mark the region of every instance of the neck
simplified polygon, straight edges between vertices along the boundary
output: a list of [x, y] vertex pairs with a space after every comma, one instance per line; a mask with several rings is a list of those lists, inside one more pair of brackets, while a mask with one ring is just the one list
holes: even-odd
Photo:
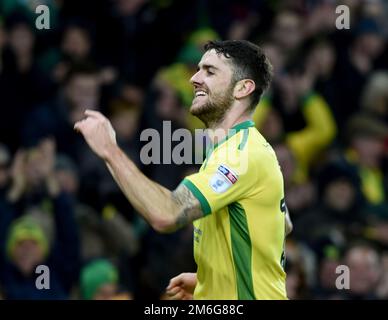
[[242, 112], [234, 112], [232, 107], [231, 111], [226, 114], [221, 120], [212, 122], [207, 124], [207, 129], [209, 132], [209, 136], [212, 142], [212, 143], [216, 143], [221, 140], [225, 138], [228, 133], [228, 131], [238, 124], [252, 119], [250, 113], [246, 112], [240, 113]]

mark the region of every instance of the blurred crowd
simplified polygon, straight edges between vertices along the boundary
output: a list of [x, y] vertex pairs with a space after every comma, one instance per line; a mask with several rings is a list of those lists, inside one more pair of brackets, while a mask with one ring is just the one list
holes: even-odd
[[[194, 91], [189, 82], [203, 52], [203, 44], [214, 39], [247, 39], [262, 46], [274, 67], [274, 81], [262, 99], [254, 115], [256, 126], [274, 147], [284, 174], [286, 200], [295, 227], [287, 242], [287, 290], [290, 299], [388, 299], [388, 183], [387, 174], [388, 138], [388, 2], [381, 0], [184, 0], [40, 0], [0, 0], [0, 299], [165, 299], [164, 292], [170, 278], [181, 272], [194, 272], [196, 268], [192, 255], [192, 226], [187, 227], [173, 234], [161, 235], [152, 230], [125, 199], [111, 177], [103, 162], [94, 155], [72, 125], [82, 118], [85, 109], [96, 109], [107, 115], [116, 131], [118, 143], [146, 175], [166, 187], [174, 189], [185, 176], [198, 169], [195, 165], [158, 164], [145, 165], [140, 162], [141, 130], [151, 128], [162, 132], [162, 121], [170, 120], [173, 130], [203, 128], [203, 124], [188, 113]], [[46, 4], [50, 10], [50, 29], [38, 30], [35, 26], [37, 4]], [[35, 266], [45, 264], [50, 269], [50, 290], [37, 290]], [[335, 8], [341, 4], [347, 5], [350, 11], [350, 29], [337, 29]], [[339, 264], [350, 268], [350, 288], [342, 291], [336, 288]]]

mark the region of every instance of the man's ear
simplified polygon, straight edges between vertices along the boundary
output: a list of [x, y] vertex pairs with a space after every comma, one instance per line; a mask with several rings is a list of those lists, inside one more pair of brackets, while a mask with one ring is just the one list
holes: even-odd
[[244, 79], [237, 82], [234, 89], [234, 97], [237, 99], [242, 99], [250, 95], [255, 89], [256, 88], [255, 83], [253, 80], [249, 79]]

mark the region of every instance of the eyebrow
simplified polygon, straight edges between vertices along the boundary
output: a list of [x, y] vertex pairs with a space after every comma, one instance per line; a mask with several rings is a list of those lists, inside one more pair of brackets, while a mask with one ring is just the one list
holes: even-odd
[[218, 70], [220, 69], [214, 66], [215, 65], [205, 64], [198, 64], [198, 70], [202, 67], [204, 69], [208, 69], [212, 68], [213, 69]]

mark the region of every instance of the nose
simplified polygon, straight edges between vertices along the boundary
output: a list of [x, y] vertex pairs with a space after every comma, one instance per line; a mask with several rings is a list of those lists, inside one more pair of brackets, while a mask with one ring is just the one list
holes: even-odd
[[199, 85], [201, 82], [200, 70], [198, 71], [191, 77], [190, 82], [192, 84], [195, 86], [195, 85]]

